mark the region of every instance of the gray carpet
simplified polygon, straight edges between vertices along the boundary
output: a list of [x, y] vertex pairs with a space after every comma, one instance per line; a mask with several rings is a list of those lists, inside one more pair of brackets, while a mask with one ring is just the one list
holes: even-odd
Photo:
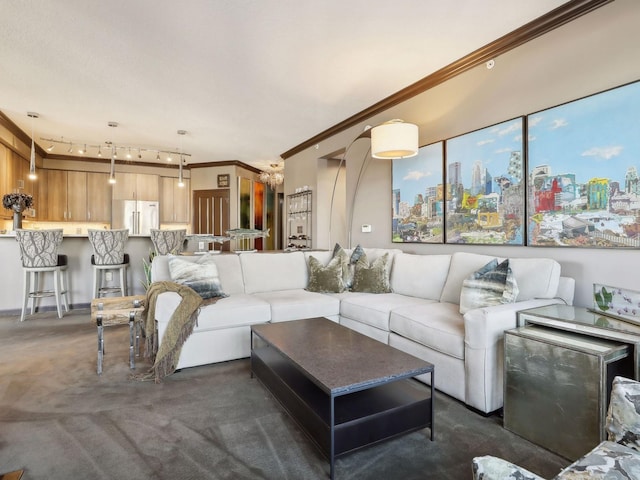
[[[128, 364], [128, 326], [105, 328], [105, 360], [103, 376], [96, 376], [97, 331], [86, 310], [59, 319], [52, 313], [41, 313], [20, 323], [16, 317], [0, 317], [0, 473], [25, 468], [24, 480], [55, 479], [328, 479], [329, 465], [260, 383], [250, 377], [248, 359], [187, 369], [173, 375], [160, 384], [130, 380]], [[443, 394], [436, 395], [435, 442], [430, 442], [428, 428], [339, 458], [336, 463], [336, 479], [471, 479], [471, 459], [477, 455], [490, 454], [501, 456], [550, 479], [569, 462], [538, 447], [503, 429], [500, 416], [483, 417]], [[138, 371], [149, 365], [139, 360]]]

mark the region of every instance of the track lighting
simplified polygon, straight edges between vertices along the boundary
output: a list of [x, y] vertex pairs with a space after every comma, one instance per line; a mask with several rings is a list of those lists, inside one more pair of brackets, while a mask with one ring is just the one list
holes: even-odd
[[99, 145], [98, 147], [98, 151], [97, 155], [98, 157], [102, 157], [101, 147]]
[[129, 146], [126, 156], [127, 159], [131, 159], [132, 158], [131, 153], [131, 149]]

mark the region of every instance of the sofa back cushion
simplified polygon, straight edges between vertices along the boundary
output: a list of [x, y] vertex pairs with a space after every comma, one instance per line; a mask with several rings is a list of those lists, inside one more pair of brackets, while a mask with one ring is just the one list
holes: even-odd
[[[215, 264], [217, 268], [221, 286], [225, 294], [229, 295], [234, 294], [244, 293], [244, 287], [242, 271], [239, 256], [235, 254], [209, 254], [210, 258]], [[171, 281], [171, 276], [169, 266], [170, 255], [155, 256], [152, 263], [151, 278], [152, 282], [161, 281]], [[193, 262], [197, 262], [200, 256], [180, 256], [181, 260]]]
[[[544, 258], [510, 258], [510, 265], [519, 289], [519, 293], [516, 301], [523, 301], [538, 298], [554, 298], [557, 293], [560, 275], [560, 266], [558, 262], [552, 259]], [[459, 304], [462, 285], [465, 278], [481, 268], [494, 258], [498, 258], [501, 263], [505, 258], [462, 252], [457, 252], [452, 255], [449, 272], [440, 301]]]
[[271, 253], [244, 253], [240, 255], [240, 259], [245, 285], [245, 293], [249, 294], [262, 292], [297, 289], [303, 289], [307, 287], [308, 277], [307, 262], [306, 264], [304, 252], [297, 251], [293, 252]]
[[391, 286], [394, 293], [438, 301], [441, 297], [443, 288], [447, 279], [447, 275], [450, 267], [451, 255], [420, 255], [401, 253], [394, 256], [391, 274]]

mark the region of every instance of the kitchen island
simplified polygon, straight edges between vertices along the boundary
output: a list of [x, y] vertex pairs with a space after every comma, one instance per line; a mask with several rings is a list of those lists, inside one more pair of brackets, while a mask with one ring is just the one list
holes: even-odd
[[[93, 271], [90, 260], [93, 250], [86, 234], [64, 234], [63, 241], [59, 249], [59, 254], [65, 254], [68, 258], [68, 273], [69, 279], [68, 292], [68, 300], [71, 308], [88, 308], [93, 297], [92, 292]], [[20, 314], [23, 296], [23, 288], [22, 265], [20, 258], [20, 250], [14, 232], [0, 234], [0, 261], [3, 271], [0, 277], [0, 315], [11, 315]], [[144, 278], [143, 259], [148, 261], [149, 255], [153, 248], [152, 243], [148, 235], [130, 235], [126, 245], [125, 251], [129, 254], [130, 260], [127, 276], [129, 295], [139, 295], [145, 292], [142, 282]], [[52, 297], [39, 299], [39, 307], [47, 310], [55, 308], [55, 301]], [[51, 276], [47, 274], [45, 282], [49, 282], [45, 287], [51, 283]]]

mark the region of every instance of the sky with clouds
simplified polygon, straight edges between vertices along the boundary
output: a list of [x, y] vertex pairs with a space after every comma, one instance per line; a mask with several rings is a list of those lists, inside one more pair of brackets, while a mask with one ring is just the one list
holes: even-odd
[[552, 165], [552, 174], [575, 173], [577, 183], [584, 183], [593, 178], [607, 178], [624, 184], [625, 174], [629, 166], [636, 166], [640, 171], [640, 82], [631, 84], [565, 104], [554, 108], [529, 115], [529, 167], [545, 164]]
[[[536, 166], [545, 164], [552, 165], [552, 174], [575, 173], [577, 183], [584, 183], [593, 178], [607, 178], [624, 186], [625, 174], [629, 166], [636, 166], [640, 174], [640, 81], [528, 115], [529, 149], [529, 170]], [[480, 160], [494, 178], [505, 173], [512, 150], [522, 150], [521, 118], [517, 118], [447, 140], [447, 164], [458, 161], [462, 162], [462, 180], [465, 188], [470, 188], [472, 167], [476, 160]], [[426, 188], [442, 183], [442, 142], [421, 147], [417, 157], [392, 161], [393, 189], [401, 189], [401, 200], [412, 204], [416, 194], [424, 194]]]

